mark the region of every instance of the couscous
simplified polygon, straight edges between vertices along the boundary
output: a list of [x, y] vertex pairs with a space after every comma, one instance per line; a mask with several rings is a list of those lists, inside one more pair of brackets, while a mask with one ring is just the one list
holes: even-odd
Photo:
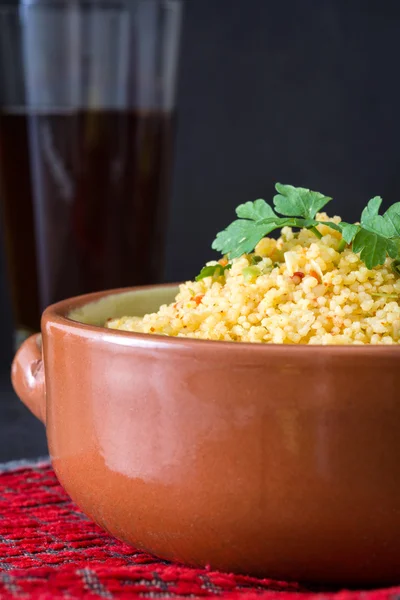
[[400, 340], [400, 277], [397, 269], [398, 261], [385, 253], [382, 264], [366, 265], [361, 253], [353, 251], [355, 243], [343, 243], [342, 221], [338, 216], [330, 220], [325, 212], [312, 215], [315, 224], [295, 232], [292, 227], [284, 226], [278, 239], [263, 237], [258, 241], [253, 250], [232, 258], [226, 256], [219, 261], [210, 261], [196, 281], [189, 281], [181, 285], [173, 304], [161, 306], [158, 312], [140, 318], [132, 316], [109, 320], [106, 325], [110, 328], [143, 333], [224, 341], [291, 344], [398, 344]]

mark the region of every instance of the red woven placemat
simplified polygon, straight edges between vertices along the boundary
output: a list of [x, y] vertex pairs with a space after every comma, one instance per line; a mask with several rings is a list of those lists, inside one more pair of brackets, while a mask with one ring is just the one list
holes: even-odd
[[147, 554], [136, 550], [110, 537], [82, 514], [63, 491], [49, 465], [43, 464], [0, 474], [0, 598], [31, 598], [43, 600], [58, 598], [70, 599], [83, 598], [156, 598], [221, 597], [232, 600], [263, 599], [267, 600], [278, 597], [282, 600], [293, 600], [295, 596], [305, 600], [310, 596], [315, 600], [399, 600], [400, 588], [362, 592], [350, 591], [314, 593], [295, 584], [216, 572], [204, 569], [195, 569], [167, 563]]

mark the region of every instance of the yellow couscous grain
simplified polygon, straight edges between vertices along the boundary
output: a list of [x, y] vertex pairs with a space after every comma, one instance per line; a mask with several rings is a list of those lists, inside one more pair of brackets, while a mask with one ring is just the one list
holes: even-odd
[[[400, 279], [391, 269], [392, 259], [387, 258], [385, 264], [369, 270], [357, 255], [349, 248], [339, 253], [340, 234], [326, 226], [320, 225], [321, 240], [317, 238], [312, 231], [305, 229], [296, 234], [288, 227], [283, 228], [280, 239], [263, 238], [254, 251], [260, 259], [255, 268], [250, 256], [246, 255], [233, 260], [231, 268], [218, 278], [207, 277], [199, 281], [190, 281], [183, 284], [173, 304], [161, 306], [158, 312], [146, 315], [142, 318], [128, 316], [108, 321], [105, 325], [110, 328], [136, 332], [213, 340], [262, 343], [307, 344], [398, 344], [400, 340]], [[329, 221], [324, 213], [317, 216], [320, 221]], [[341, 222], [336, 216], [332, 221]]]

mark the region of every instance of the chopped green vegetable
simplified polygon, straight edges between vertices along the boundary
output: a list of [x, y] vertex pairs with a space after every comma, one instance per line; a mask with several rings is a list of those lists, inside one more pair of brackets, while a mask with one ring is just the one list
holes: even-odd
[[263, 260], [261, 256], [255, 255], [251, 255], [250, 260], [250, 261], [252, 265], [256, 265]]
[[396, 299], [400, 300], [399, 295], [395, 294], [384, 293], [380, 293], [376, 292], [377, 293], [371, 293], [372, 296], [382, 297], [385, 298]]
[[254, 280], [261, 275], [261, 272], [259, 268], [255, 266], [251, 266], [243, 268], [242, 273], [245, 280], [246, 281], [250, 281]]
[[231, 259], [251, 253], [261, 239], [273, 231], [285, 227], [310, 229], [318, 237], [322, 237], [316, 226], [322, 224], [340, 232], [343, 239], [339, 244], [339, 252], [343, 251], [346, 244], [352, 244], [354, 252], [360, 253], [360, 257], [369, 269], [384, 263], [388, 254], [392, 258], [400, 258], [400, 202], [394, 204], [382, 215], [378, 215], [382, 199], [378, 196], [371, 199], [362, 213], [360, 225], [343, 222], [337, 224], [329, 221], [323, 223], [315, 220], [316, 215], [332, 198], [304, 188], [276, 183], [275, 189], [279, 192], [273, 199], [275, 210], [283, 216], [279, 216], [268, 203], [261, 199], [237, 206], [236, 213], [239, 218], [232, 223], [223, 231], [218, 233], [211, 247], [225, 254]]
[[207, 277], [212, 277], [215, 279], [224, 275], [226, 270], [230, 269], [232, 265], [228, 263], [225, 267], [220, 264], [215, 264], [217, 265], [204, 266], [199, 274], [194, 280], [199, 281]]

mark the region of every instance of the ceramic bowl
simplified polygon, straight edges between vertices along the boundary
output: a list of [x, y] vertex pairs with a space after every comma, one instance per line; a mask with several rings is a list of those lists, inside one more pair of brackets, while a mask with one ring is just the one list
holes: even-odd
[[45, 310], [42, 322], [43, 349], [38, 335], [28, 339], [18, 351], [12, 367], [13, 384], [22, 401], [45, 423], [51, 460], [62, 486], [87, 515], [117, 538], [169, 560], [247, 574], [320, 583], [359, 585], [398, 583], [400, 547], [400, 346], [297, 346], [215, 342], [118, 332], [101, 327], [107, 317], [149, 312], [175, 297], [176, 287], [160, 286], [94, 294], [61, 302]]

